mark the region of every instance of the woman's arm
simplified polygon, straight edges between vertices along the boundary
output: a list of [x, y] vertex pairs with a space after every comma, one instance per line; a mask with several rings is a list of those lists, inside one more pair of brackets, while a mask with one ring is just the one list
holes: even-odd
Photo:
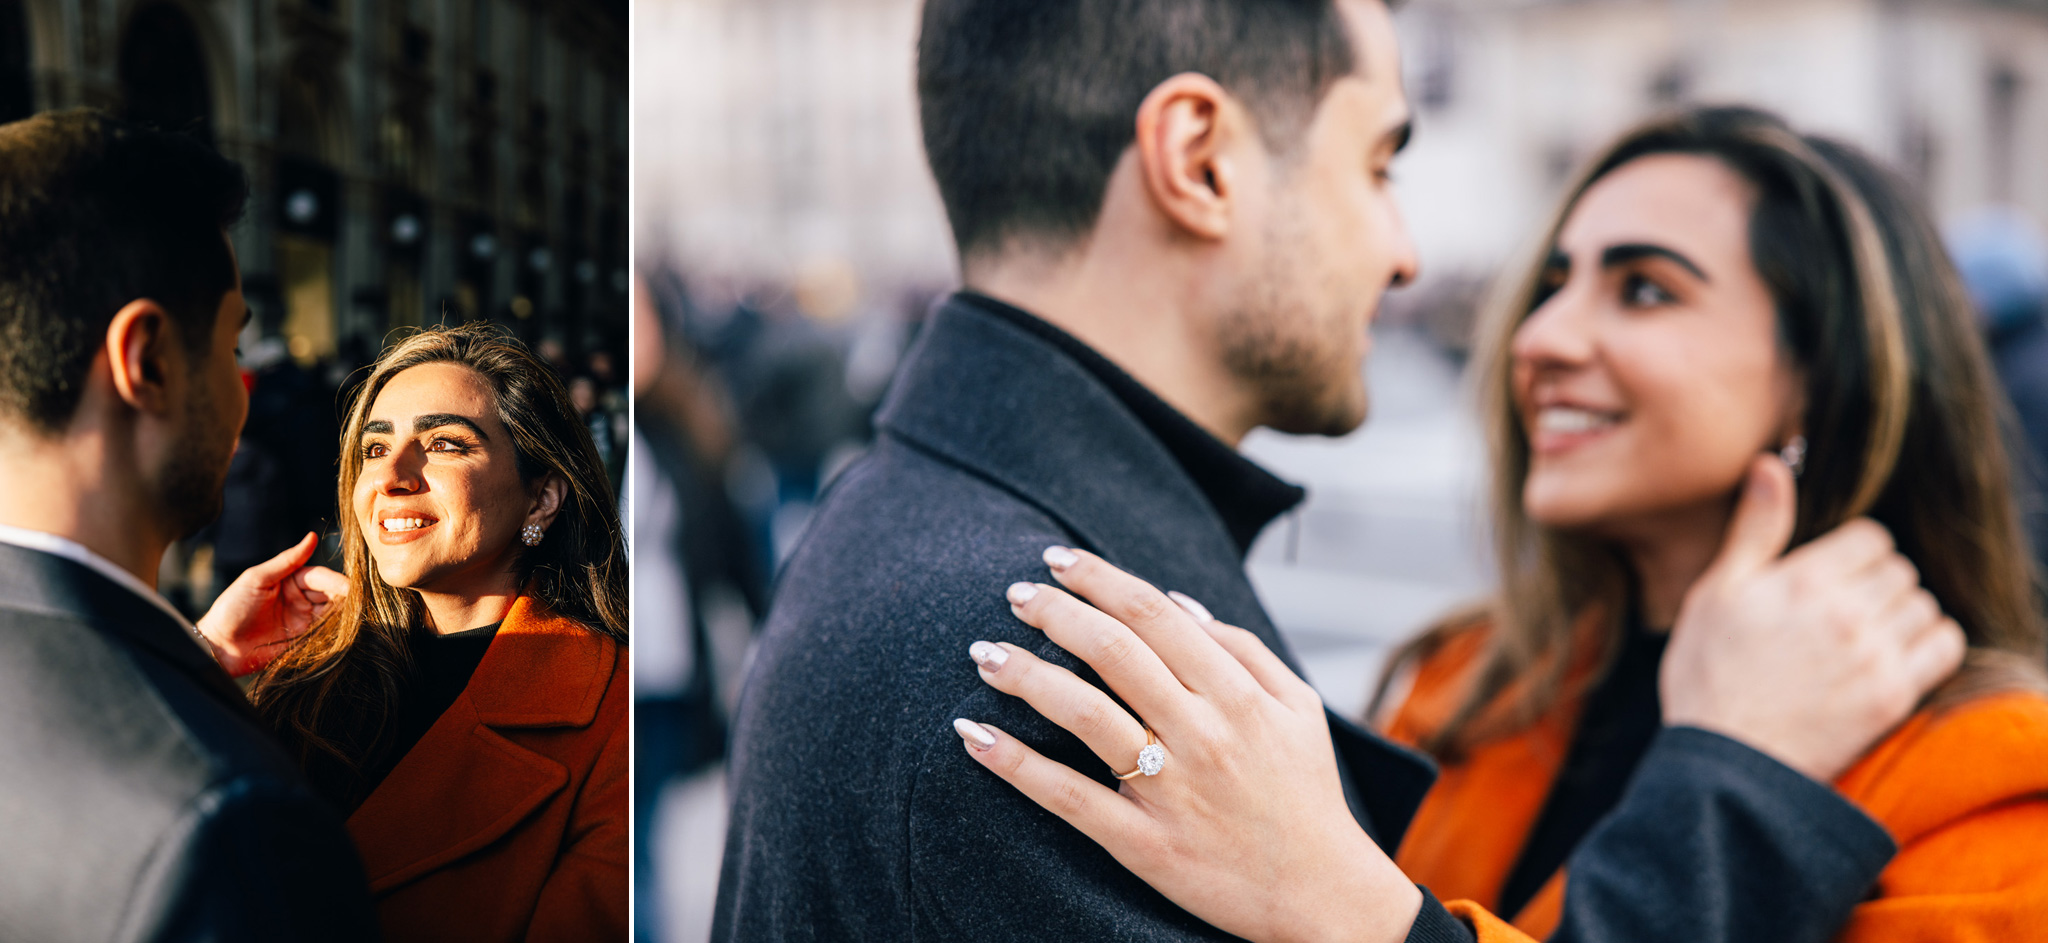
[[[1002, 734], [966, 719], [956, 725], [974, 759], [1087, 835], [1177, 904], [1233, 933], [1258, 941], [1309, 939], [1401, 939], [1417, 911], [1419, 893], [1352, 821], [1338, 784], [1327, 725], [1315, 693], [1248, 632], [1218, 624], [1092, 555], [1054, 547], [1046, 557], [1058, 581], [1094, 604], [1094, 608], [1052, 585], [1020, 584], [1010, 589], [1014, 613], [1094, 668], [1130, 711], [1092, 685], [1013, 646], [977, 645], [973, 652], [985, 682], [1018, 698], [1075, 735], [1120, 775], [1135, 768], [1149, 724], [1165, 755], [1158, 776], [1137, 776], [1114, 791]], [[1881, 604], [1874, 609], [1861, 579], [1829, 579], [1834, 570], [1857, 574], [1890, 550], [1859, 539], [1814, 542], [1780, 566], [1764, 562], [1724, 578], [1713, 591], [1721, 619], [1682, 619], [1678, 634], [1692, 633], [1679, 679], [1714, 678], [1685, 702], [1706, 717], [1723, 701], [1751, 737], [1796, 727], [1799, 736], [1750, 745], [1794, 770], [1820, 770], [1853, 756], [1911, 712], [1914, 701], [1945, 674], [1928, 654], [1929, 632]], [[1874, 878], [1882, 859], [1841, 869]], [[1674, 873], [1725, 863], [1667, 862]], [[1825, 787], [1784, 769], [1784, 774], [1825, 793]], [[1718, 926], [1725, 913], [1690, 915]], [[1781, 722], [1787, 713], [1806, 718], [1804, 727]], [[1492, 921], [1465, 914], [1483, 932]]]

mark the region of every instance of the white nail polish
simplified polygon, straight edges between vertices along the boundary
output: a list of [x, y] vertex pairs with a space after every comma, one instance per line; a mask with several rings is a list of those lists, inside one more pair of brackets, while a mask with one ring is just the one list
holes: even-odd
[[994, 736], [979, 724], [964, 718], [958, 718], [953, 721], [954, 730], [973, 748], [984, 751], [993, 748], [997, 742]]
[[1014, 605], [1021, 606], [1033, 599], [1038, 592], [1038, 587], [1034, 584], [1026, 582], [1021, 582], [1010, 585], [1006, 593], [1006, 598]]
[[1042, 554], [1042, 558], [1046, 565], [1056, 572], [1061, 571], [1079, 562], [1078, 556], [1072, 551], [1065, 547], [1055, 546], [1046, 549]]
[[978, 665], [992, 672], [1000, 670], [1009, 656], [1001, 646], [985, 641], [976, 641], [970, 647], [970, 656]]
[[1167, 596], [1178, 605], [1200, 624], [1204, 624], [1215, 621], [1215, 617], [1199, 602], [1177, 591], [1168, 591]]

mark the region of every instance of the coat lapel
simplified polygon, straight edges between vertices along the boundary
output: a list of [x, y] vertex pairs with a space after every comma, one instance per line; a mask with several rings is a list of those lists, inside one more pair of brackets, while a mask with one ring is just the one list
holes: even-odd
[[516, 742], [518, 729], [589, 726], [617, 659], [616, 651], [575, 621], [555, 616], [526, 596], [516, 601], [465, 690], [347, 821], [362, 855], [373, 893], [383, 894], [482, 849], [506, 834], [568, 784], [568, 770], [559, 763]]
[[[881, 431], [1010, 491], [1057, 521], [1083, 547], [1166, 590], [1179, 590], [1203, 602], [1220, 620], [1255, 632], [1297, 675], [1304, 672], [1285, 640], [1276, 632], [1247, 577], [1235, 542], [1212, 505], [1163, 445], [1097, 377], [1040, 337], [956, 299], [938, 307], [876, 417]], [[1434, 766], [1420, 755], [1375, 736], [1336, 714], [1329, 714], [1354, 815], [1385, 847], [1394, 848], [1434, 777]]]

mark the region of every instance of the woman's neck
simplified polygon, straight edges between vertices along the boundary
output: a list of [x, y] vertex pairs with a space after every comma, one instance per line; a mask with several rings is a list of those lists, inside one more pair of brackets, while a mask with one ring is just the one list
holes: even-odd
[[1667, 632], [1675, 622], [1687, 593], [1712, 563], [1721, 546], [1733, 508], [1731, 503], [1721, 502], [1714, 505], [1661, 516], [1647, 526], [1632, 529], [1636, 535], [1619, 540], [1636, 579], [1642, 624], [1652, 632]]
[[427, 627], [437, 634], [445, 635], [494, 624], [504, 619], [520, 594], [516, 578], [507, 572], [502, 579], [488, 581], [487, 585], [467, 588], [459, 591], [443, 591], [417, 590], [426, 610]]

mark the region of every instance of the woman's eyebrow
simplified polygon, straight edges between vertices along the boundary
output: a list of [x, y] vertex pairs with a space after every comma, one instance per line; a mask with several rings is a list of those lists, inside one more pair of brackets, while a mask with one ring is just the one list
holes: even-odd
[[415, 434], [433, 429], [452, 425], [464, 427], [481, 439], [488, 441], [489, 437], [475, 421], [457, 414], [443, 413], [418, 415], [413, 421], [413, 429]]
[[1711, 282], [1703, 270], [1688, 258], [1675, 250], [1660, 245], [1645, 243], [1625, 243], [1608, 247], [1601, 255], [1602, 268], [1615, 268], [1640, 259], [1654, 257], [1667, 259], [1682, 267], [1703, 282]]
[[[464, 427], [481, 439], [488, 441], [489, 437], [475, 421], [457, 414], [439, 413], [416, 416], [412, 424], [414, 434], [452, 425]], [[392, 421], [379, 419], [367, 421], [363, 429], [363, 434], [392, 434], [396, 430]]]

